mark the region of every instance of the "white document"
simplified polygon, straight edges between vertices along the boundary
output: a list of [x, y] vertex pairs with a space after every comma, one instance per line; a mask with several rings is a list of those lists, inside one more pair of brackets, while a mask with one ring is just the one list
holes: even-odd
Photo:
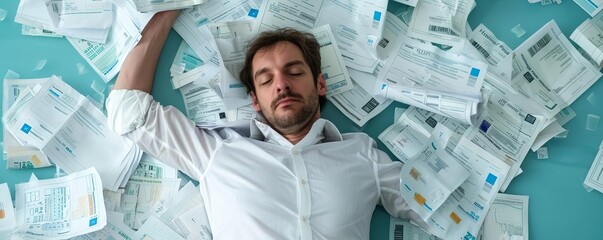
[[22, 34], [23, 35], [32, 36], [49, 37], [60, 38], [64, 36], [55, 33], [55, 32], [36, 27], [31, 26], [27, 25], [22, 25], [21, 35]]
[[[198, 25], [199, 18], [203, 16], [197, 16], [197, 15], [189, 9], [182, 12], [176, 20], [173, 27], [197, 55], [201, 61], [208, 63], [212, 60], [218, 52], [217, 46], [209, 29], [205, 24], [201, 25]], [[221, 64], [218, 61], [217, 65]]]
[[175, 90], [193, 82], [209, 87], [212, 80], [218, 78], [221, 70], [219, 57], [215, 54], [207, 63], [202, 60], [184, 40], [182, 42], [177, 52], [171, 68], [170, 69], [172, 80], [172, 85]]
[[467, 20], [469, 14], [474, 4], [474, 0], [421, 0], [416, 5], [409, 25], [408, 36], [426, 40], [432, 42], [450, 46], [454, 48], [462, 48], [465, 41]]
[[440, 238], [447, 239], [475, 239], [489, 209], [509, 170], [509, 165], [477, 146], [462, 138], [454, 150], [454, 154], [470, 173], [469, 177], [446, 201], [432, 216], [427, 223], [430, 227], [429, 232]]
[[453, 93], [441, 92], [394, 84], [388, 84], [383, 82], [375, 85], [378, 89], [374, 91], [379, 95], [390, 99], [411, 105], [446, 116], [467, 124], [472, 124], [472, 118], [478, 111], [478, 106], [479, 102], [474, 99], [463, 98]]
[[187, 117], [198, 125], [211, 124], [220, 124], [228, 121], [226, 112], [226, 108], [222, 100], [212, 88], [195, 83], [191, 83], [181, 88], [180, 91], [184, 100], [186, 113]]
[[3, 237], [4, 234], [7, 234], [16, 228], [16, 223], [15, 210], [13, 207], [13, 203], [11, 198], [11, 194], [7, 183], [1, 183], [0, 186], [0, 237]]
[[603, 30], [596, 25], [594, 23], [591, 19], [587, 19], [574, 30], [570, 36], [570, 39], [576, 43], [601, 67], [603, 63]]
[[483, 227], [484, 239], [516, 239], [529, 240], [528, 221], [528, 203], [529, 197], [521, 195], [513, 195], [498, 193], [485, 219]]
[[107, 211], [107, 225], [100, 230], [83, 235], [78, 236], [74, 238], [71, 238], [71, 240], [97, 240], [101, 239], [120, 240], [131, 240], [136, 232], [123, 223], [124, 215], [123, 213], [117, 212]]
[[385, 145], [398, 159], [404, 163], [409, 159], [421, 152], [422, 146], [426, 145], [432, 131], [438, 124], [443, 125], [454, 132], [450, 141], [453, 146], [460, 139], [454, 138], [463, 134], [468, 126], [456, 120], [442, 116], [426, 110], [411, 106], [407, 109], [397, 121], [381, 133], [378, 137]]
[[142, 13], [136, 10], [135, 2], [132, 2], [136, 0], [109, 0], [117, 7], [117, 11], [125, 11], [132, 21], [136, 26], [139, 32], [142, 32], [144, 28], [148, 23], [152, 17], [156, 13], [150, 12], [152, 13]]
[[134, 0], [138, 11], [141, 12], [156, 12], [175, 9], [181, 9], [188, 8], [194, 5], [204, 4], [208, 0]]
[[151, 240], [155, 239], [157, 240], [161, 239], [180, 240], [185, 240], [183, 237], [170, 228], [164, 223], [155, 216], [150, 216], [147, 220], [142, 227], [138, 230], [132, 240]]
[[221, 96], [224, 98], [246, 98], [248, 94], [244, 85], [239, 79], [239, 75], [245, 63], [245, 55], [248, 43], [249, 44], [257, 34], [253, 30], [252, 21], [233, 21], [235, 22], [217, 23], [211, 23], [207, 25], [211, 33], [219, 51], [219, 58], [221, 59], [220, 84]]
[[566, 131], [556, 120], [554, 120], [541, 130], [538, 134], [531, 147], [531, 150], [535, 152], [540, 148], [547, 142], [554, 137]]
[[327, 97], [337, 94], [345, 92], [354, 88], [351, 78], [348, 72], [341, 54], [340, 49], [332, 31], [330, 25], [324, 25], [314, 29], [311, 31], [320, 45], [321, 65], [321, 70], [326, 83], [327, 93]]
[[595, 158], [584, 181], [584, 185], [588, 188], [594, 189], [598, 191], [603, 193], [603, 149], [601, 148], [600, 147]]
[[412, 224], [409, 220], [401, 219], [390, 217], [389, 240], [438, 240], [438, 238], [427, 233], [418, 227]]
[[545, 117], [552, 118], [562, 109], [570, 105], [596, 81], [602, 76], [598, 69], [585, 59], [571, 44], [553, 19], [514, 50], [512, 85], [515, 90], [535, 101]]
[[570, 107], [567, 107], [563, 109], [556, 115], [555, 116], [556, 121], [562, 126], [564, 125], [575, 117], [577, 116], [577, 115], [574, 110]]
[[145, 220], [153, 215], [154, 206], [159, 203], [168, 201], [178, 190], [180, 179], [178, 178], [161, 178], [158, 174], [153, 177], [155, 178], [147, 177], [132, 176], [128, 182], [121, 200], [120, 209], [125, 214], [124, 223], [133, 229], [139, 229]]
[[593, 17], [599, 13], [603, 7], [603, 1], [601, 0], [572, 0], [576, 3], [592, 17]]
[[285, 27], [290, 27], [300, 30], [309, 30], [322, 25], [328, 24], [332, 27], [335, 38], [339, 45], [346, 66], [365, 72], [373, 72], [379, 61], [376, 57], [376, 48], [380, 41], [384, 27], [387, 5], [387, 1], [383, 0], [374, 1], [328, 0], [307, 0], [302, 2], [287, 0], [266, 0], [262, 2], [254, 29], [261, 31]]
[[422, 43], [417, 40], [402, 35], [403, 43], [387, 61], [384, 68], [379, 75], [378, 79], [384, 82], [418, 88], [423, 88], [436, 91], [454, 93], [458, 96], [477, 100], [481, 99], [480, 90], [488, 68], [486, 63], [456, 54], [442, 50], [434, 46]]
[[466, 170], [464, 166], [445, 150], [448, 142], [453, 132], [442, 125], [437, 125], [433, 131], [428, 141], [428, 144], [424, 145], [423, 151], [408, 161], [402, 166], [400, 179], [401, 183], [400, 190], [401, 195], [406, 201], [411, 209], [419, 215], [423, 220], [427, 222], [434, 212], [443, 204], [453, 191], [463, 183], [468, 178], [470, 173]]
[[[364, 124], [387, 108], [392, 102], [392, 100], [383, 100], [375, 98], [371, 93], [367, 91], [354, 80], [352, 79], [353, 89], [327, 97], [343, 114], [359, 126], [363, 126]], [[362, 81], [366, 79], [359, 79]]]
[[207, 1], [200, 5], [193, 6], [192, 8], [185, 10], [186, 14], [193, 16], [198, 27], [211, 23], [222, 23], [234, 21], [249, 20], [253, 20], [258, 17], [259, 7], [256, 0], [213, 0]]
[[123, 11], [118, 8], [116, 19], [109, 33], [109, 41], [104, 44], [96, 43], [85, 40], [73, 38], [67, 38], [72, 45], [78, 52], [90, 65], [105, 82], [108, 82], [114, 78], [120, 70], [127, 55], [133, 47], [137, 44], [141, 37], [137, 27], [128, 16], [127, 12]]
[[59, 11], [60, 15], [56, 24], [55, 27], [62, 28], [73, 28], [96, 29], [106, 29], [110, 28], [113, 22], [113, 6], [111, 2], [107, 0], [61, 0], [61, 7]]
[[[99, 43], [105, 43], [109, 32], [109, 27], [83, 28], [78, 28], [68, 27], [72, 23], [67, 22], [67, 27], [60, 27], [63, 12], [64, 10], [63, 6], [64, 0], [49, 0], [45, 2], [53, 26], [52, 32], [53, 31], [66, 36], [73, 37]], [[109, 15], [104, 17], [113, 21], [113, 6], [107, 2], [104, 6], [96, 4], [91, 4], [105, 9], [98, 9], [92, 10], [98, 12], [95, 14], [91, 13], [89, 17], [98, 17], [104, 14]], [[74, 16], [83, 15], [87, 13], [80, 13]], [[73, 12], [77, 11], [75, 6]], [[70, 21], [74, 20], [72, 16]], [[107, 25], [110, 26], [111, 22]], [[73, 0], [66, 0], [71, 1]]]
[[402, 3], [412, 7], [415, 7], [419, 0], [394, 0], [394, 1]]
[[508, 83], [511, 81], [512, 65], [512, 51], [505, 43], [500, 40], [484, 25], [480, 24], [470, 35], [468, 39], [468, 43], [475, 48], [482, 58], [489, 64], [488, 73], [501, 80]]
[[539, 133], [544, 127], [545, 121], [544, 117], [526, 105], [530, 100], [520, 95], [516, 95], [505, 89], [504, 85], [493, 81], [487, 81], [485, 88], [491, 89], [492, 93], [485, 106], [485, 109], [478, 117], [475, 124], [466, 131], [463, 137], [484, 149], [499, 159], [501, 159], [512, 165], [508, 179], [503, 179], [502, 191], [504, 191], [516, 173]]
[[[51, 163], [48, 159], [45, 154], [41, 152], [38, 148], [31, 146], [23, 146], [7, 131], [6, 127], [3, 127], [3, 147], [5, 155], [6, 165], [7, 169], [19, 169], [38, 168], [51, 166]], [[2, 112], [6, 113], [18, 97], [22, 91], [28, 92], [27, 88], [32, 88], [37, 85], [45, 83], [49, 78], [42, 78], [40, 79], [4, 79], [3, 86], [3, 99]]]
[[52, 76], [40, 89], [36, 95], [31, 92], [22, 94], [13, 105], [3, 116], [3, 122], [11, 134], [22, 143], [31, 145], [40, 149], [53, 162], [66, 172], [71, 173], [83, 170], [94, 166], [103, 180], [103, 187], [115, 191], [119, 186], [125, 186], [126, 179], [134, 170], [142, 153], [132, 142], [118, 135], [108, 128], [106, 116], [87, 99], [56, 76]]
[[101, 229], [108, 223], [104, 205], [101, 180], [97, 172], [93, 167], [82, 171], [73, 173], [64, 177], [45, 180], [40, 180], [16, 185], [15, 196], [16, 214], [19, 227], [17, 233], [27, 238], [42, 239], [66, 239]]

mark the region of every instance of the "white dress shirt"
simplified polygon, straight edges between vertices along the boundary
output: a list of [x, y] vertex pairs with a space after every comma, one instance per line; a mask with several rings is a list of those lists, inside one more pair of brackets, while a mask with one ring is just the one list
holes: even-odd
[[135, 90], [116, 90], [111, 92], [107, 100], [107, 106], [109, 125], [118, 133], [130, 138], [148, 154], [182, 171], [199, 182], [214, 239], [368, 239], [372, 214], [377, 204], [381, 203], [388, 212], [396, 217], [419, 219], [410, 209], [399, 193], [401, 161], [392, 161], [384, 152], [377, 149], [375, 141], [364, 133], [341, 134], [334, 124], [322, 118], [314, 123], [309, 133], [298, 144], [292, 144], [260, 119], [251, 120], [248, 137], [230, 128], [211, 130], [198, 128], [178, 110], [169, 106], [162, 106], [147, 93]]

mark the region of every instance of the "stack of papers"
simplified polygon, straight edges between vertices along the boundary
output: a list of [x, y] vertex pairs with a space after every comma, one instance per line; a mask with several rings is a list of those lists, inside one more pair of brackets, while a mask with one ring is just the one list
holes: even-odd
[[28, 238], [39, 239], [64, 239], [91, 232], [101, 229], [106, 225], [107, 220], [103, 198], [101, 180], [97, 172], [93, 167], [79, 172], [75, 172], [64, 177], [46, 180], [31, 180], [30, 182], [16, 185], [16, 195], [15, 199], [18, 228], [17, 233]]
[[110, 190], [115, 190], [126, 185], [127, 180], [135, 169], [143, 152], [130, 141], [118, 135], [108, 128], [106, 116], [87, 99], [56, 76], [52, 76], [36, 91], [30, 88], [23, 91], [10, 109], [3, 116], [3, 122], [9, 132], [23, 145], [33, 146], [41, 150], [48, 158], [52, 162], [68, 173], [81, 171], [90, 167], [95, 167], [103, 182], [103, 187]]

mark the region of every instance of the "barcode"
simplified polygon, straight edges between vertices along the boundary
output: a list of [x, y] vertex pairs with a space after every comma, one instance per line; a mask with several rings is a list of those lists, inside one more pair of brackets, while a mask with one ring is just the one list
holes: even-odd
[[430, 126], [430, 127], [435, 128], [436, 124], [437, 126], [437, 121], [433, 118], [431, 116], [429, 117], [424, 121]]
[[378, 45], [382, 48], [388, 47], [387, 46], [389, 42], [390, 41], [385, 38], [381, 39], [381, 40]]
[[483, 48], [481, 45], [472, 39], [471, 38], [470, 42], [486, 59], [489, 58], [490, 54], [484, 49]]
[[551, 37], [548, 32], [546, 35], [541, 38], [538, 42], [528, 49], [528, 52], [532, 58], [536, 53], [537, 53], [551, 41]]
[[444, 33], [448, 35], [456, 36], [458, 37], [459, 35], [455, 32], [452, 29], [440, 26], [430, 25], [429, 26], [429, 31], [435, 32]]
[[394, 228], [394, 232], [393, 237], [394, 240], [403, 240], [403, 233], [404, 233], [403, 229], [403, 225], [398, 225], [396, 224]]
[[376, 100], [377, 99], [371, 98], [371, 100], [365, 104], [362, 108], [366, 113], [369, 113], [375, 109], [379, 104]]

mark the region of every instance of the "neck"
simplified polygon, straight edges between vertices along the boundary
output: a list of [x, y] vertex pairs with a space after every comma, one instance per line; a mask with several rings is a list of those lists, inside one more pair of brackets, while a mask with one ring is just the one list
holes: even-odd
[[286, 139], [294, 145], [298, 143], [308, 134], [312, 127], [315, 121], [316, 122], [320, 117], [320, 112], [319, 108], [318, 108], [314, 115], [304, 124], [300, 126], [287, 129], [279, 129], [272, 127], [278, 132]]

